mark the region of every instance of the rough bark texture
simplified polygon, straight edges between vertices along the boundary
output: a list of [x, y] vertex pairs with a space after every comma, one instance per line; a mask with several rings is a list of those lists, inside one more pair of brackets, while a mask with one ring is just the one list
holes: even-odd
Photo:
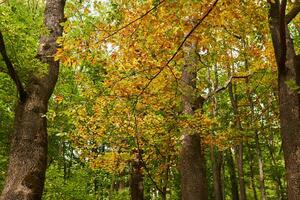
[[300, 200], [300, 124], [300, 102], [299, 93], [298, 93], [287, 86], [287, 82], [293, 82], [300, 86], [300, 60], [299, 55], [296, 55], [293, 42], [290, 36], [282, 11], [286, 9], [276, 0], [274, 3], [270, 2], [270, 27], [278, 70], [278, 75], [280, 118], [281, 132], [284, 156], [286, 170], [287, 188], [288, 200]]
[[45, 115], [47, 111], [48, 101], [52, 93], [58, 77], [59, 63], [53, 60], [53, 56], [57, 48], [56, 41], [57, 37], [62, 34], [62, 28], [59, 23], [63, 21], [63, 13], [65, 2], [64, 0], [48, 0], [46, 4], [45, 15], [45, 25], [50, 31], [49, 35], [41, 37], [39, 53], [41, 61], [49, 65], [49, 73], [45, 76], [41, 78], [32, 77], [25, 89], [26, 94], [25, 97], [20, 97], [15, 113], [14, 130], [11, 136], [11, 148], [9, 158], [8, 172], [5, 183], [4, 189], [0, 198], [2, 200], [36, 200], [41, 199], [43, 191], [47, 161], [47, 121]]
[[[183, 144], [181, 154], [181, 180], [182, 200], [207, 200], [208, 196], [206, 183], [205, 168], [205, 161], [203, 153], [201, 147], [201, 140], [199, 134], [194, 133], [192, 129], [186, 129], [183, 134], [184, 136], [183, 140]], [[187, 115], [193, 115], [195, 110], [202, 107], [203, 103], [203, 99], [197, 99], [195, 94], [196, 82], [196, 72], [195, 68], [192, 64], [190, 65], [186, 65], [183, 67], [182, 80], [182, 91], [183, 113]]]

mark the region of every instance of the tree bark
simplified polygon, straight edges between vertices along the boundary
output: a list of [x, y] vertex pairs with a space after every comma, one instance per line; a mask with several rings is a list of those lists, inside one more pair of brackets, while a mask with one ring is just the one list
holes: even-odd
[[61, 36], [62, 32], [62, 28], [60, 24], [63, 20], [63, 15], [65, 0], [47, 0], [45, 11], [45, 26], [49, 29], [50, 33], [46, 36], [41, 37], [39, 53], [40, 60], [49, 66], [49, 70], [48, 74], [41, 78], [31, 77], [29, 82], [22, 94], [20, 91], [20, 99], [15, 111], [14, 129], [11, 138], [11, 143], [7, 176], [5, 181], [5, 185], [0, 198], [2, 200], [36, 200], [41, 199], [44, 186], [45, 174], [47, 163], [47, 125], [46, 114], [48, 105], [48, 101], [54, 89], [58, 77], [59, 63], [53, 59], [57, 47], [56, 42], [57, 37]]
[[135, 153], [135, 158], [132, 162], [132, 170], [131, 175], [130, 186], [131, 200], [144, 200], [144, 186], [143, 181], [142, 164], [140, 154], [137, 149], [137, 151]]
[[266, 200], [265, 184], [264, 171], [264, 166], [263, 157], [261, 149], [259, 140], [259, 136], [256, 130], [255, 135], [256, 149], [258, 157], [259, 169], [259, 180], [260, 186], [261, 200]]
[[251, 183], [253, 194], [254, 200], [258, 200], [257, 191], [256, 193], [255, 178], [255, 173], [253, 168], [254, 162], [253, 156], [252, 154], [252, 150], [249, 144], [247, 145], [248, 147], [249, 163], [250, 173], [250, 177]]
[[[269, 21], [270, 27], [278, 70], [279, 101], [281, 132], [284, 156], [286, 170], [287, 188], [288, 200], [296, 200], [300, 199], [300, 124], [300, 99], [299, 92], [294, 90], [288, 86], [287, 82], [291, 82], [299, 86], [300, 84], [300, 59], [299, 55], [296, 55], [293, 42], [291, 38], [287, 23], [291, 21], [293, 18], [286, 19], [285, 14], [286, 0], [281, 2], [278, 0], [270, 3]], [[300, 4], [297, 0], [295, 7]], [[294, 17], [299, 13], [299, 8], [296, 13]], [[288, 14], [287, 16], [292, 16]]]
[[231, 151], [229, 149], [226, 154], [226, 156], [230, 178], [231, 186], [231, 199], [234, 200], [239, 200], [239, 198], [238, 187], [236, 174], [234, 162]]
[[211, 160], [213, 167], [212, 172], [213, 170], [213, 176], [214, 194], [215, 200], [223, 200], [222, 180], [222, 174], [221, 176], [222, 168], [222, 152], [219, 152], [212, 144], [210, 149], [211, 151]]
[[244, 147], [243, 146], [243, 142], [240, 142], [238, 146], [236, 148], [236, 157], [237, 163], [238, 175], [240, 190], [240, 200], [246, 200], [246, 193], [244, 177], [243, 162], [243, 151]]
[[[195, 133], [192, 129], [188, 128], [183, 131], [183, 143], [181, 153], [181, 184], [182, 200], [207, 200], [208, 196], [206, 183], [205, 166], [205, 161], [201, 144], [200, 134]], [[201, 99], [196, 100], [196, 96], [195, 92], [196, 86], [196, 67], [192, 63], [186, 62], [190, 64], [183, 65], [182, 80], [182, 91], [183, 113], [187, 115], [193, 116], [195, 110], [202, 107], [204, 100], [200, 98]], [[187, 58], [188, 60], [192, 58]]]
[[[240, 192], [240, 200], [246, 200], [246, 192], [244, 179], [243, 162], [243, 143], [241, 140], [238, 145], [238, 146], [235, 147], [236, 157], [237, 164], [238, 176]], [[237, 130], [242, 130], [239, 114], [238, 105], [238, 101], [233, 91], [232, 83], [229, 83], [228, 88], [229, 95], [232, 106], [233, 109], [235, 126]]]

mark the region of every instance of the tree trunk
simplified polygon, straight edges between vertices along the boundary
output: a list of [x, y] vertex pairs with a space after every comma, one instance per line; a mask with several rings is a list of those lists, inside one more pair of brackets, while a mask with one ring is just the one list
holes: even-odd
[[[243, 143], [244, 142], [240, 141], [238, 146], [236, 147], [235, 148], [237, 165], [238, 175], [239, 184], [240, 192], [240, 200], [246, 200], [246, 192], [244, 179], [243, 164]], [[242, 130], [240, 118], [239, 116], [238, 101], [233, 91], [233, 87], [232, 83], [229, 83], [228, 88], [229, 95], [233, 110], [234, 116], [234, 120], [235, 126], [237, 130]]]
[[259, 180], [260, 186], [261, 200], [266, 200], [265, 184], [264, 171], [264, 166], [262, 152], [260, 147], [259, 136], [257, 132], [255, 132], [256, 151], [257, 151], [259, 167]]
[[253, 167], [254, 163], [255, 165], [252, 153], [252, 150], [249, 144], [247, 145], [248, 147], [249, 162], [250, 172], [250, 176], [251, 184], [253, 192], [254, 200], [258, 200], [256, 189], [255, 182], [255, 173]]
[[273, 177], [273, 179], [276, 183], [277, 187], [275, 188], [277, 188], [276, 193], [277, 191], [278, 198], [279, 200], [284, 199], [285, 195], [284, 194], [284, 188], [281, 180], [282, 176], [278, 169], [277, 168], [278, 165], [274, 154], [274, 148], [267, 143], [267, 147], [269, 151], [271, 160], [271, 164], [274, 169], [276, 169], [276, 171], [272, 173]]
[[228, 150], [226, 155], [228, 167], [229, 169], [227, 170], [229, 170], [231, 186], [231, 194], [232, 200], [239, 200], [239, 198], [238, 187], [236, 174], [234, 162], [231, 151], [229, 150]]
[[246, 193], [244, 177], [243, 164], [243, 142], [240, 142], [238, 146], [236, 148], [236, 155], [237, 163], [238, 175], [240, 190], [240, 200], [246, 200]]
[[[300, 98], [298, 91], [295, 90], [288, 86], [288, 83], [296, 84], [298, 87], [300, 84], [300, 56], [295, 54], [294, 46], [287, 24], [292, 20], [291, 15], [285, 15], [285, 8], [284, 1], [280, 2], [279, 0], [275, 0], [274, 2], [270, 2], [270, 27], [278, 70], [279, 101], [280, 113], [280, 118], [281, 132], [284, 156], [286, 170], [287, 188], [288, 200], [300, 200], [300, 123]], [[299, 1], [294, 5], [299, 7]], [[297, 10], [295, 17], [296, 16], [300, 9]]]
[[213, 167], [212, 165], [213, 176], [214, 194], [215, 200], [222, 200], [223, 198], [222, 181], [221, 171], [222, 169], [222, 152], [219, 152], [216, 147], [215, 148], [212, 144], [210, 149], [211, 151], [211, 160]]
[[[53, 59], [57, 47], [56, 42], [57, 37], [62, 34], [62, 28], [60, 24], [63, 20], [63, 15], [65, 0], [49, 0], [46, 2], [45, 15], [45, 25], [50, 31], [49, 35], [41, 37], [40, 44], [39, 54], [41, 61], [49, 65], [49, 71], [47, 75], [41, 78], [31, 77], [28, 85], [24, 91], [20, 82], [15, 81], [21, 96], [15, 111], [14, 130], [11, 136], [11, 143], [7, 176], [5, 181], [5, 185], [0, 200], [36, 200], [41, 199], [43, 191], [47, 161], [47, 125], [46, 114], [48, 105], [48, 101], [52, 93], [58, 77], [59, 63]], [[12, 77], [14, 80], [19, 78]]]
[[[182, 200], [208, 200], [208, 195], [206, 183], [205, 166], [205, 161], [201, 145], [201, 141], [199, 133], [195, 133], [193, 129], [187, 128], [183, 131], [183, 141], [181, 153], [181, 184]], [[182, 92], [183, 114], [193, 116], [195, 111], [199, 108], [201, 109], [204, 101], [201, 97], [197, 98], [195, 93], [196, 87], [196, 79], [197, 73], [196, 67], [194, 63], [189, 61], [193, 60], [194, 55], [189, 55], [189, 51], [186, 60], [186, 65], [183, 66], [182, 77]]]
[[138, 150], [135, 153], [135, 158], [132, 162], [132, 168], [130, 184], [131, 194], [131, 200], [144, 200], [144, 188], [143, 179], [142, 168], [142, 164]]
[[46, 122], [46, 118], [42, 116], [46, 111], [47, 107], [47, 103], [43, 100], [39, 98], [38, 93], [41, 92], [37, 87], [34, 95], [30, 95], [24, 103], [20, 102], [16, 109], [14, 127], [14, 131], [12, 136], [8, 170], [8, 174], [6, 180], [4, 189], [2, 193], [1, 199], [5, 200], [32, 199], [40, 199], [43, 191], [47, 161], [47, 141]]

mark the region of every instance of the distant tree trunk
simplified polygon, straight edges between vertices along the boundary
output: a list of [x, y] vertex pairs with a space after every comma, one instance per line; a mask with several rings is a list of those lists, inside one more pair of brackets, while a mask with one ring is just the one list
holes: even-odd
[[296, 54], [287, 24], [293, 20], [300, 11], [300, 2], [296, 0], [291, 10], [287, 15], [285, 13], [287, 0], [277, 0], [273, 1], [269, 1], [270, 5], [269, 16], [270, 31], [272, 36], [273, 43], [278, 70], [279, 100], [281, 133], [286, 170], [287, 188], [288, 200], [300, 200], [300, 123], [300, 95], [297, 91], [288, 86], [288, 83], [300, 86], [300, 56]]
[[[206, 183], [205, 168], [205, 161], [201, 144], [200, 134], [189, 128], [186, 128], [183, 133], [183, 141], [181, 153], [181, 184], [182, 200], [208, 200], [208, 195]], [[186, 63], [183, 67], [182, 76], [181, 83], [182, 81], [182, 92], [183, 114], [192, 116], [197, 108], [201, 109], [204, 101], [201, 97], [197, 98], [195, 93], [196, 87], [196, 66], [189, 60], [193, 58], [193, 55], [187, 56]]]
[[[265, 139], [267, 142], [268, 140], [267, 145], [267, 149], [268, 148], [271, 161], [271, 166], [272, 164], [273, 169], [277, 169], [271, 174], [273, 178], [276, 183], [276, 191], [279, 200], [285, 199], [285, 194], [283, 184], [281, 179], [283, 178], [277, 167], [278, 165], [278, 164], [275, 157], [274, 146], [268, 141], [270, 139], [266, 138]], [[262, 129], [263, 131], [263, 126]]]
[[250, 176], [252, 188], [253, 192], [254, 200], [258, 200], [256, 189], [255, 182], [254, 171], [253, 167], [254, 163], [253, 155], [252, 154], [252, 150], [249, 144], [247, 145], [248, 147], [249, 162], [250, 172]]
[[261, 149], [260, 147], [259, 136], [257, 132], [255, 132], [256, 151], [257, 151], [259, 167], [259, 180], [260, 186], [261, 200], [266, 200], [265, 184], [264, 171], [263, 172], [264, 166], [263, 159]]
[[231, 194], [232, 200], [239, 200], [239, 196], [237, 180], [235, 168], [234, 162], [231, 151], [229, 149], [226, 154], [226, 158], [228, 166], [229, 173], [230, 177], [231, 187]]
[[[169, 180], [170, 167], [169, 165], [165, 168], [167, 168], [163, 174], [164, 178], [161, 180], [163, 180], [162, 184], [163, 184], [161, 195], [162, 200], [166, 200], [167, 198], [167, 192]], [[170, 157], [169, 155], [166, 159], [166, 163], [169, 163], [170, 161]]]
[[244, 147], [243, 146], [243, 142], [240, 142], [238, 146], [236, 148], [236, 157], [237, 163], [238, 175], [240, 190], [240, 200], [246, 200], [246, 193], [244, 177], [243, 162], [243, 151]]
[[[240, 192], [240, 200], [246, 200], [246, 192], [244, 179], [243, 164], [243, 143], [241, 140], [238, 145], [238, 146], [235, 147], [236, 156], [238, 175]], [[233, 109], [235, 126], [237, 130], [242, 130], [239, 114], [238, 105], [238, 101], [233, 91], [233, 87], [232, 83], [229, 83], [228, 88], [229, 95], [232, 106]]]
[[[210, 156], [212, 164], [213, 183], [214, 189], [214, 196], [215, 200], [222, 200], [223, 198], [222, 177], [222, 152], [218, 152], [218, 146], [210, 144]], [[218, 70], [218, 66], [215, 64], [213, 67], [213, 71], [211, 71], [210, 67], [207, 67], [207, 78], [211, 85], [211, 87], [209, 87], [209, 93], [211, 93], [219, 88]], [[216, 97], [215, 95], [211, 97], [212, 111], [212, 115], [213, 117], [217, 117], [218, 113], [218, 102]], [[214, 135], [214, 131], [212, 131], [211, 133], [213, 137]], [[214, 79], [212, 79], [211, 72], [214, 76]]]
[[218, 150], [211, 145], [211, 149], [210, 147], [211, 153], [211, 160], [213, 164], [213, 170], [212, 168], [213, 173], [213, 177], [214, 193], [215, 200], [222, 200], [223, 198], [222, 181], [221, 170], [222, 172], [222, 152], [216, 151]]
[[131, 200], [144, 200], [144, 186], [143, 181], [142, 164], [140, 154], [137, 149], [137, 151], [135, 153], [135, 158], [132, 162], [132, 170], [131, 175], [130, 186]]
[[31, 77], [28, 85], [24, 88], [9, 59], [5, 51], [4, 41], [1, 33], [0, 36], [0, 47], [1, 53], [9, 70], [9, 74], [16, 83], [19, 94], [19, 101], [15, 111], [14, 131], [11, 136], [11, 147], [9, 159], [8, 170], [4, 188], [0, 200], [36, 200], [41, 199], [43, 191], [47, 161], [47, 125], [46, 114], [48, 105], [48, 101], [53, 91], [58, 77], [59, 67], [59, 63], [53, 59], [57, 48], [56, 41], [57, 37], [62, 36], [62, 28], [60, 25], [64, 18], [63, 14], [65, 2], [64, 0], [47, 0], [45, 11], [45, 25], [49, 30], [49, 34], [41, 38], [40, 43], [39, 55], [42, 62], [49, 65], [49, 71], [47, 75], [41, 78]]
[[[264, 177], [263, 164], [263, 159], [260, 145], [258, 132], [259, 131], [255, 130], [254, 134], [255, 138], [256, 150], [258, 159], [259, 169], [259, 181], [261, 197], [261, 200], [266, 200], [265, 185]], [[251, 111], [250, 123], [252, 124], [254, 122], [253, 119], [255, 114], [254, 105], [253, 101], [252, 96], [249, 89], [249, 80], [247, 77], [246, 81], [247, 85], [247, 92], [248, 100], [250, 105]], [[257, 199], [256, 190], [255, 191], [254, 180], [253, 182], [253, 188], [255, 196], [256, 200]], [[250, 165], [250, 168], [252, 172], [252, 165]], [[249, 154], [252, 158], [251, 153], [251, 152], [249, 152]], [[254, 129], [256, 129], [257, 128], [255, 126]], [[249, 127], [251, 126], [250, 124]], [[247, 69], [248, 71], [248, 68]], [[250, 146], [249, 147], [250, 149]]]

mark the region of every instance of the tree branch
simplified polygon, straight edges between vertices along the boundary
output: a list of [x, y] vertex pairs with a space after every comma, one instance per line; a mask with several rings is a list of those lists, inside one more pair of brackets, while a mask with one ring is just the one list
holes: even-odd
[[286, 21], [285, 16], [286, 10], [287, 0], [282, 0], [280, 7], [280, 11], [279, 28], [281, 48], [281, 53], [279, 63], [279, 68], [284, 69], [285, 69], [286, 55], [287, 48], [286, 39]]
[[125, 25], [114, 31], [104, 38], [101, 40], [104, 41], [116, 34], [122, 30], [128, 27], [138, 21], [143, 18], [151, 12], [158, 7], [167, 0], [163, 0], [161, 1], [156, 5], [154, 6], [143, 14], [137, 18]]
[[208, 96], [202, 97], [206, 100], [210, 98], [216, 94], [226, 89], [232, 81], [234, 79], [242, 79], [247, 78], [252, 75], [250, 74], [246, 75], [236, 76], [231, 76], [223, 86], [219, 87], [207, 95]]
[[17, 73], [14, 68], [12, 63], [7, 54], [7, 53], [6, 49], [2, 32], [0, 30], [0, 52], [7, 67], [8, 71], [8, 73], [11, 78], [15, 83], [17, 88], [17, 90], [19, 94], [20, 101], [23, 102], [26, 98], [26, 93], [23, 86], [21, 81]]
[[289, 24], [297, 15], [300, 11], [300, 1], [298, 0], [294, 3], [294, 5], [290, 11], [286, 16], [286, 23]]

